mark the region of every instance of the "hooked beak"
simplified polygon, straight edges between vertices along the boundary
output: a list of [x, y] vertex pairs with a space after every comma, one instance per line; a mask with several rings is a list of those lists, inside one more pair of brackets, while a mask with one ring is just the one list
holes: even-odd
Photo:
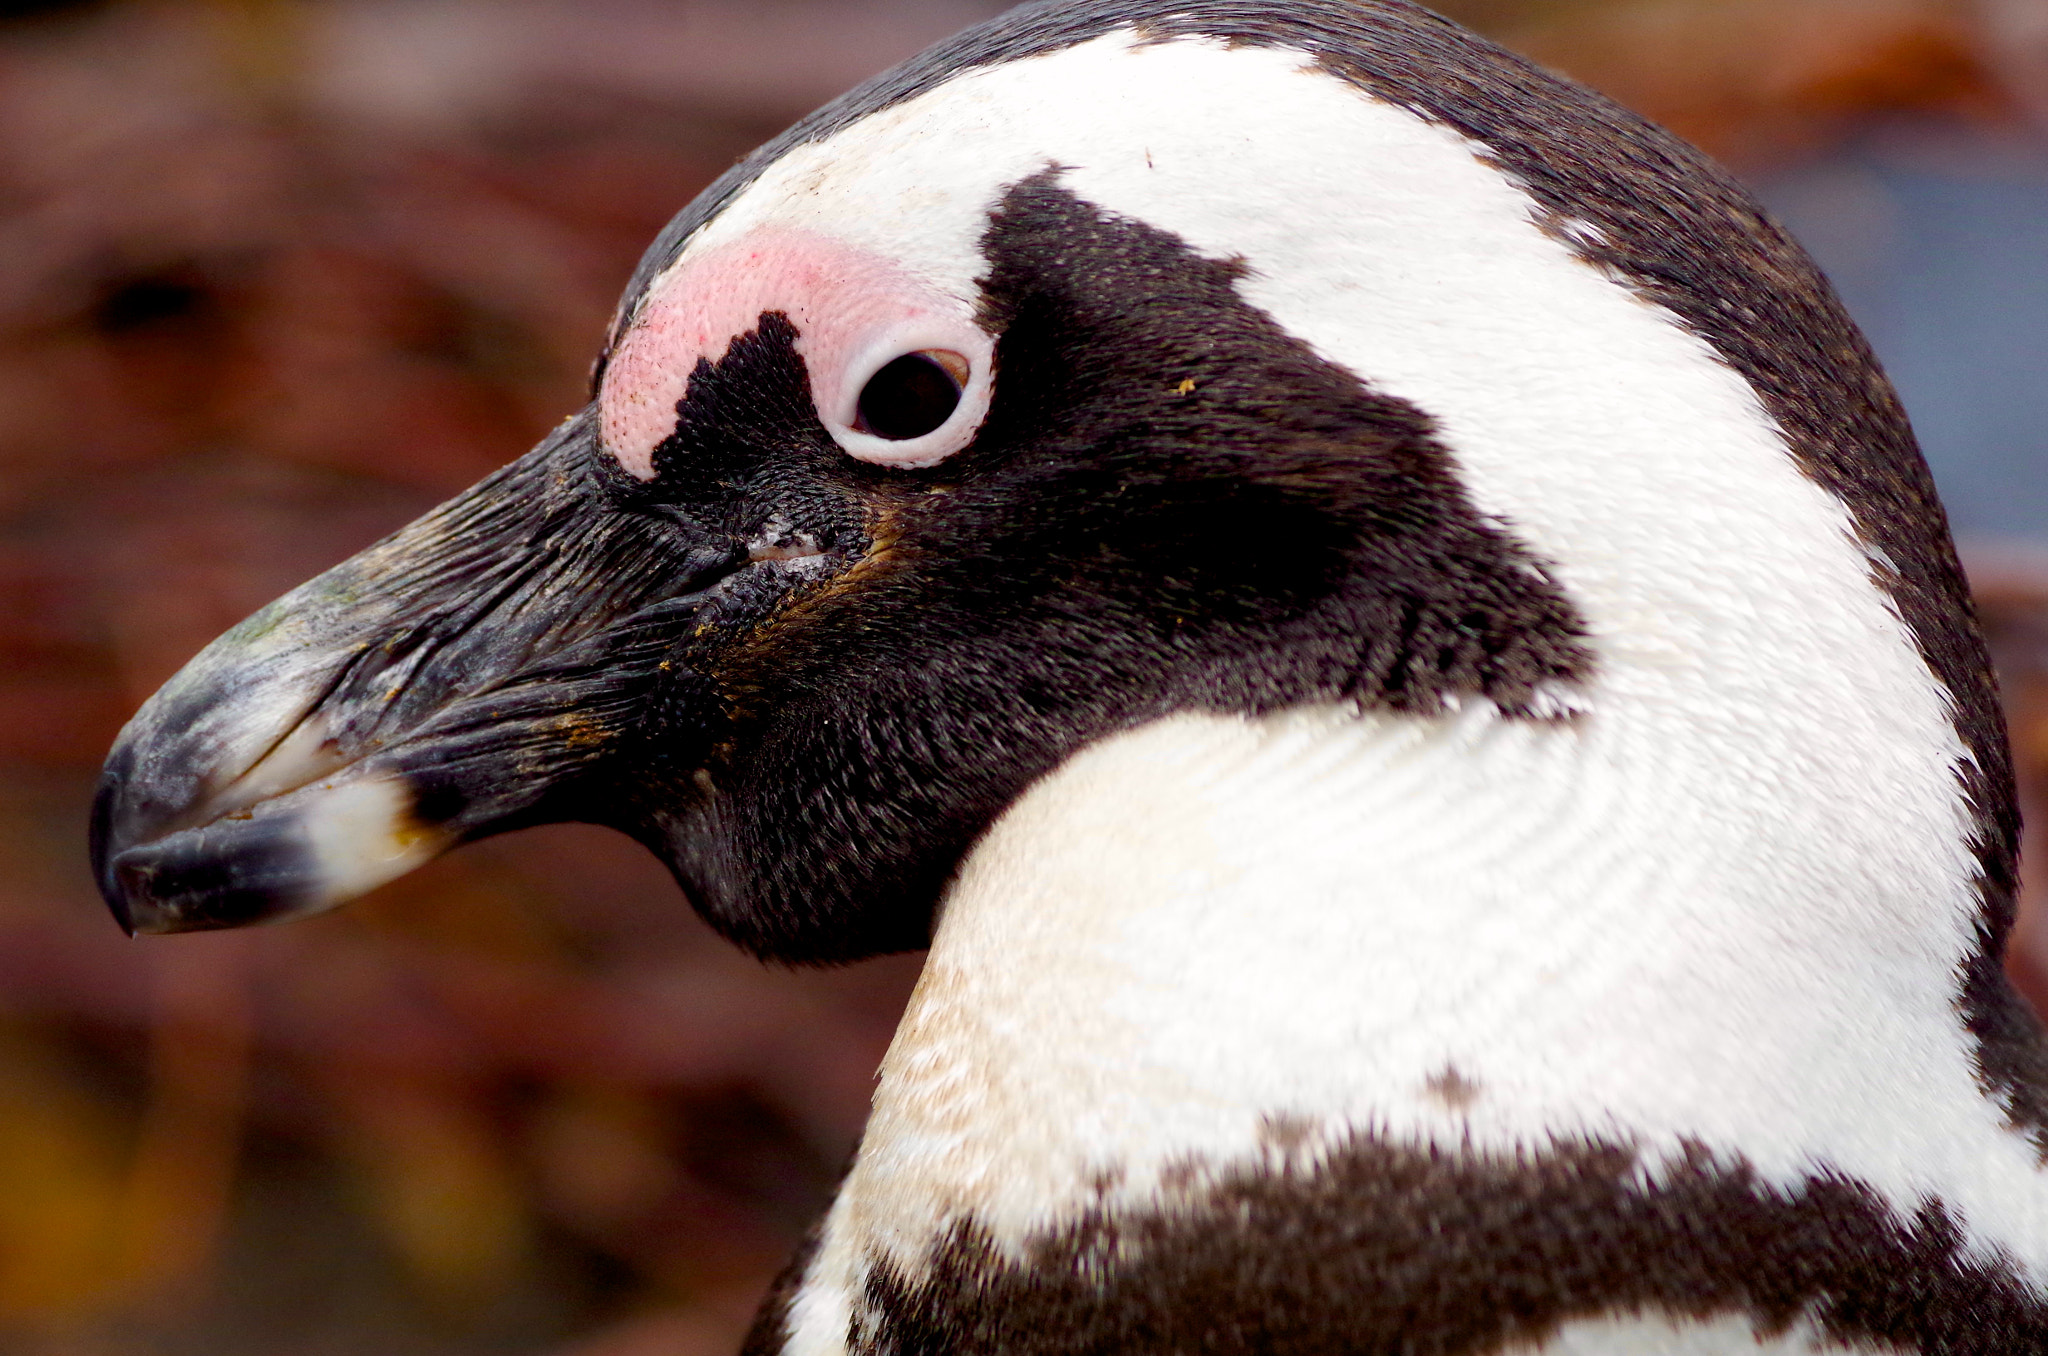
[[665, 754], [708, 730], [708, 693], [691, 660], [746, 578], [767, 568], [792, 576], [788, 563], [753, 564], [740, 538], [668, 515], [622, 508], [603, 480], [587, 410], [521, 459], [444, 506], [260, 611], [207, 647], [145, 705], [119, 736], [106, 764], [94, 813], [92, 851], [100, 889], [116, 917], [129, 932], [167, 933], [238, 926], [321, 911], [405, 873], [455, 844], [533, 823], [579, 818], [634, 830], [635, 814], [608, 773], [640, 751], [651, 710], [697, 712], [695, 720], [664, 721]]

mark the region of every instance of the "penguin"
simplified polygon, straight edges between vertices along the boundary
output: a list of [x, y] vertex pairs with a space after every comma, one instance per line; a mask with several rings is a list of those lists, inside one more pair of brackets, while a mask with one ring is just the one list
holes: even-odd
[[840, 98], [720, 178], [655, 240], [624, 295], [585, 407], [503, 471], [224, 634], [139, 711], [110, 754], [93, 823], [95, 870], [122, 925], [150, 934], [246, 925], [330, 908], [460, 843], [553, 820], [611, 825], [657, 853], [711, 925], [761, 958], [810, 965], [929, 947], [851, 1170], [746, 1341], [759, 1356], [1135, 1353], [1637, 1356], [2048, 1352], [2048, 1045], [2000, 969], [2014, 903], [2017, 817], [1997, 697], [1940, 506], [1897, 400], [1819, 272], [1726, 174], [1679, 140], [1405, 0], [1061, 0], [1017, 9]]

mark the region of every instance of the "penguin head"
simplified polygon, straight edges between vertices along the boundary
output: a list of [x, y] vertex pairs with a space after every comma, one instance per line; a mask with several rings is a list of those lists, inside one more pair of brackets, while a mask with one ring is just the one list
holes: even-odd
[[[1765, 439], [1775, 466], [1846, 522], [1836, 491], [1798, 464], [1758, 378], [1681, 313], [1727, 303], [1717, 268], [1748, 267], [1747, 294], [1797, 310], [1820, 288], [1823, 321], [1784, 320], [1798, 346], [1824, 351], [1843, 324], [1801, 258], [1696, 156], [1399, 0], [1215, 5], [1095, 0], [1031, 9], [955, 41], [815, 115], [705, 192], [652, 247], [618, 312], [588, 406], [505, 471], [255, 615], [203, 652], [135, 717], [109, 759], [94, 829], [101, 888], [121, 919], [144, 932], [232, 926], [330, 907], [458, 843], [549, 820], [613, 825], [660, 854], [707, 919], [749, 950], [787, 960], [838, 960], [924, 945], [947, 884], [983, 830], [1029, 785], [1094, 740], [1183, 710], [1247, 717], [1330, 704], [1426, 724], [1480, 705], [1502, 721], [1555, 726], [1598, 716], [1598, 683], [1675, 662], [1608, 646], [1620, 616], [1744, 556], [1787, 510], [1743, 499], [1741, 475], [1633, 425], [1640, 466], [1615, 450], [1635, 391], [1670, 391], [1671, 427]], [[1742, 243], [1739, 259], [1656, 272], [1671, 221]], [[1565, 155], [1577, 119], [1661, 155], [1605, 166]], [[1937, 519], [1887, 556], [1901, 572], [1946, 549]], [[1674, 529], [1659, 474], [1710, 497]], [[1868, 403], [1855, 362], [1818, 404]], [[1930, 577], [1938, 611], [1961, 616], [1953, 580]]]

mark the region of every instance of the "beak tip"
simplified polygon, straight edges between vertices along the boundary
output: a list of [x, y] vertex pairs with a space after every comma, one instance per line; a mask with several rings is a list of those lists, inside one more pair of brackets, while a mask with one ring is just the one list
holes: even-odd
[[96, 795], [90, 827], [90, 855], [95, 881], [113, 919], [129, 937], [232, 928], [323, 908], [319, 866], [300, 837], [296, 818], [290, 814], [211, 821], [179, 828], [180, 819], [193, 819], [188, 788], [173, 782], [168, 787], [139, 767], [132, 743], [124, 737], [110, 755]]
[[116, 922], [128, 937], [136, 936], [135, 920], [125, 883], [114, 865], [124, 845], [116, 842], [113, 826], [124, 780], [111, 761], [97, 788], [90, 826], [90, 855], [93, 873], [101, 895]]
[[413, 792], [401, 779], [366, 777], [340, 786], [314, 786], [247, 811], [180, 828], [127, 807], [134, 784], [109, 777], [95, 813], [92, 858], [101, 893], [117, 923], [131, 936], [229, 929], [321, 912], [409, 870], [453, 845], [450, 836], [412, 817]]
[[158, 887], [162, 855], [151, 845], [143, 845], [117, 855], [110, 864], [103, 893], [117, 923], [130, 938], [188, 931], [207, 926], [204, 922], [192, 922], [193, 910], [173, 891], [168, 899]]

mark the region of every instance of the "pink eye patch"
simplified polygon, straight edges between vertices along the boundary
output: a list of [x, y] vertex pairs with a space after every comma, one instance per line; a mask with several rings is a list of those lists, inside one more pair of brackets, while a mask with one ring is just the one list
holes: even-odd
[[798, 331], [796, 347], [809, 373], [812, 399], [822, 423], [847, 454], [871, 463], [908, 468], [933, 465], [969, 444], [987, 411], [990, 393], [993, 340], [974, 323], [972, 304], [923, 284], [891, 259], [810, 233], [769, 228], [693, 256], [659, 280], [612, 357], [598, 397], [603, 445], [629, 473], [644, 481], [655, 478], [655, 450], [672, 432], [698, 361], [720, 362], [735, 339], [758, 328], [762, 314], [780, 311]]

